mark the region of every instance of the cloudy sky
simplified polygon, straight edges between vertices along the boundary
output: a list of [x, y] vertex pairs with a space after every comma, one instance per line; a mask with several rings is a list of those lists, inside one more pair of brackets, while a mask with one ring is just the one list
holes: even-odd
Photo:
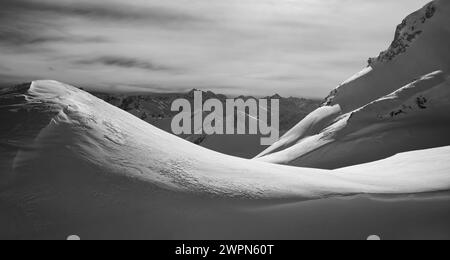
[[277, 93], [284, 95], [312, 97], [323, 97], [341, 82], [364, 67], [368, 58], [387, 48], [393, 38], [396, 25], [407, 15], [425, 5], [429, 0], [191, 0], [0, 0], [0, 81], [1, 85], [37, 79], [54, 79], [87, 88], [109, 91], [182, 91], [194, 88], [207, 89], [228, 94], [244, 94], [263, 95]]

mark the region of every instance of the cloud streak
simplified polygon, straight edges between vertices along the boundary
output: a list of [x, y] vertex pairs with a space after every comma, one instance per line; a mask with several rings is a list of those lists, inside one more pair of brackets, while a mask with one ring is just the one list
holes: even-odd
[[94, 59], [84, 60], [77, 61], [76, 64], [83, 65], [99, 65], [130, 69], [139, 69], [151, 71], [164, 71], [173, 72], [177, 70], [174, 68], [157, 64], [147, 61], [145, 61], [133, 58], [114, 56], [105, 56], [103, 57], [99, 57]]
[[2, 0], [2, 5], [3, 13], [22, 13], [26, 12], [30, 15], [46, 14], [62, 16], [76, 16], [89, 19], [98, 20], [109, 20], [113, 21], [128, 20], [141, 20], [153, 23], [159, 26], [171, 26], [177, 24], [179, 25], [189, 23], [206, 22], [205, 18], [193, 15], [173, 9], [155, 6], [136, 6], [124, 4], [118, 2], [110, 1], [106, 3], [102, 1], [72, 1], [26, 0]]
[[[160, 7], [138, 7], [110, 1], [106, 4], [102, 2], [88, 1], [66, 1], [30, 0], [2, 0], [0, 14], [0, 44], [12, 46], [18, 48], [25, 46], [29, 49], [27, 45], [51, 43], [55, 42], [78, 43], [94, 43], [108, 41], [100, 37], [85, 37], [78, 35], [70, 35], [65, 32], [67, 26], [64, 21], [72, 18], [85, 19], [96, 21], [105, 21], [113, 23], [128, 23], [139, 22], [149, 26], [175, 30], [174, 29], [198, 25], [211, 22], [205, 18], [196, 16], [176, 10]], [[58, 23], [54, 21], [61, 21], [64, 23]]]
[[0, 44], [15, 48], [26, 47], [30, 48], [35, 47], [41, 46], [45, 44], [54, 43], [74, 43], [78, 44], [91, 43], [104, 43], [109, 41], [105, 38], [99, 37], [89, 37], [59, 34], [51, 35], [47, 35], [44, 33], [39, 33], [23, 31], [14, 31], [10, 30], [8, 31], [0, 31]]

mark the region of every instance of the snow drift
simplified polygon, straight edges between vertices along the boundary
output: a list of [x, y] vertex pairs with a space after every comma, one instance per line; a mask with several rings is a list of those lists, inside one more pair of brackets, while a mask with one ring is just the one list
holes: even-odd
[[450, 145], [450, 139], [447, 134], [450, 129], [450, 118], [448, 117], [450, 84], [449, 78], [450, 54], [448, 47], [450, 43], [450, 1], [434, 1], [405, 19], [397, 29], [395, 39], [389, 49], [370, 61], [370, 65], [362, 71], [343, 83], [327, 97], [324, 106], [313, 112], [272, 146], [257, 156], [256, 160], [297, 166], [330, 169], [334, 169], [383, 159], [402, 152]]
[[[448, 189], [450, 176], [442, 175], [440, 171], [406, 181], [413, 185], [393, 190], [399, 183], [383, 178], [375, 185], [342, 173], [335, 174], [331, 171], [295, 168], [235, 158], [210, 151], [162, 131], [131, 115], [74, 87], [51, 81], [38, 81], [30, 84], [4, 91], [0, 96], [2, 103], [0, 114], [3, 121], [0, 138], [4, 152], [8, 151], [11, 156], [4, 156], [1, 165], [6, 168], [1, 177], [2, 194], [14, 192], [24, 183], [69, 179], [98, 178], [91, 172], [102, 172], [101, 178], [123, 178], [128, 181], [147, 183], [155, 188], [180, 193], [196, 194], [226, 198], [277, 198], [306, 199], [342, 194], [371, 193], [407, 193]], [[409, 169], [400, 170], [392, 168], [392, 174], [409, 180]], [[377, 178], [377, 172], [371, 172], [372, 178]], [[432, 169], [432, 165], [425, 163], [427, 169]]]
[[[190, 221], [210, 222], [214, 219], [236, 226], [237, 230], [247, 230], [249, 224], [236, 225], [253, 213], [245, 213], [249, 208], [255, 210], [261, 203], [266, 205], [281, 204], [286, 202], [365, 193], [388, 194], [417, 193], [448, 190], [450, 186], [449, 163], [450, 147], [409, 153], [371, 164], [333, 171], [291, 167], [231, 157], [210, 151], [158, 129], [139, 119], [77, 88], [53, 81], [39, 81], [10, 89], [2, 90], [0, 96], [0, 143], [0, 184], [1, 238], [44, 238], [67, 235], [74, 231], [97, 238], [139, 237], [170, 238], [172, 233], [186, 234]], [[265, 227], [262, 218], [252, 235]], [[202, 227], [196, 228], [205, 232], [203, 237], [210, 237], [212, 233]], [[223, 218], [224, 214], [238, 219], [236, 223]]]
[[338, 106], [322, 108], [311, 115], [280, 140], [279, 144], [296, 142], [294, 145], [259, 158], [258, 160], [267, 162], [309, 167], [333, 169], [372, 161], [387, 158], [400, 152], [444, 146], [450, 144], [450, 138], [447, 134], [450, 130], [450, 117], [448, 113], [450, 109], [450, 78], [441, 72], [434, 72], [386, 96], [376, 100], [352, 112], [337, 116], [332, 123], [317, 134], [310, 135], [305, 138], [303, 132], [307, 129], [314, 127], [330, 114], [336, 116], [335, 112], [339, 111]]

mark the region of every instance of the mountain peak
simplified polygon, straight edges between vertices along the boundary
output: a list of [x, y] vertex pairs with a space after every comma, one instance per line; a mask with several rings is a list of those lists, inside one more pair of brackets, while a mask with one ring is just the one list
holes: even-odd
[[379, 63], [388, 62], [392, 60], [397, 56], [401, 54], [406, 52], [409, 47], [417, 40], [424, 31], [425, 24], [429, 22], [435, 15], [437, 10], [437, 6], [435, 0], [425, 6], [421, 9], [413, 13], [405, 18], [400, 25], [397, 26], [395, 33], [394, 40], [386, 51], [381, 52], [379, 56], [375, 58], [370, 58], [368, 62], [370, 67]]
[[437, 0], [426, 5], [422, 8], [406, 17], [403, 21], [397, 28], [394, 40], [389, 49], [381, 53], [379, 57], [370, 59], [369, 66], [348, 79], [341, 84], [334, 90], [330, 94], [326, 99], [324, 104], [329, 106], [338, 105], [342, 108], [343, 112], [349, 112], [390, 93], [422, 76], [437, 70], [446, 72], [450, 71], [450, 54], [448, 51], [448, 47], [450, 40], [450, 1], [446, 0]]

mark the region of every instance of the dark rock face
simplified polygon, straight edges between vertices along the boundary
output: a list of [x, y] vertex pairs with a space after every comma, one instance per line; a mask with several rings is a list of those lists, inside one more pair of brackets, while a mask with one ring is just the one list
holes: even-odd
[[432, 18], [436, 12], [436, 8], [433, 3], [432, 3], [428, 5], [426, 9], [425, 19], [422, 21], [425, 22], [427, 18], [428, 19]]
[[429, 20], [433, 18], [433, 17], [436, 12], [436, 8], [433, 1], [426, 6], [422, 9], [404, 19], [401, 24], [397, 26], [394, 39], [387, 51], [381, 52], [379, 56], [375, 58], [370, 58], [368, 61], [370, 67], [376, 63], [387, 62], [392, 60], [399, 55], [406, 52], [406, 51], [413, 43], [423, 32], [420, 28]]
[[338, 91], [338, 89], [334, 89], [325, 99], [322, 104], [324, 106], [328, 106], [332, 105], [333, 100], [336, 95], [337, 95]]
[[[423, 39], [428, 42], [429, 37], [422, 38], [427, 29], [432, 27], [440, 26], [438, 23], [430, 24], [436, 17], [440, 7], [439, 2], [434, 1], [408, 16], [396, 27], [394, 39], [388, 49], [380, 53], [378, 57], [368, 59], [368, 66], [365, 70], [371, 70], [369, 69], [377, 70], [377, 67], [382, 67], [388, 64], [396, 66], [392, 61], [393, 61], [400, 56], [406, 54], [409, 49], [413, 47], [419, 39]], [[341, 84], [326, 97], [322, 104], [324, 106], [329, 106], [335, 104], [335, 102], [342, 94], [342, 85], [348, 85], [349, 81]], [[411, 76], [411, 79], [406, 79], [399, 80], [398, 84], [403, 85], [415, 80], [416, 77], [442, 68], [430, 68], [430, 70], [419, 73], [411, 73], [416, 75]], [[362, 83], [364, 79], [359, 80], [354, 78], [352, 81]], [[380, 93], [380, 97], [388, 93]], [[376, 72], [372, 73], [369, 75], [376, 75]]]
[[422, 97], [418, 97], [416, 101], [417, 105], [420, 109], [427, 109], [427, 105], [428, 101], [427, 98], [420, 96]]

